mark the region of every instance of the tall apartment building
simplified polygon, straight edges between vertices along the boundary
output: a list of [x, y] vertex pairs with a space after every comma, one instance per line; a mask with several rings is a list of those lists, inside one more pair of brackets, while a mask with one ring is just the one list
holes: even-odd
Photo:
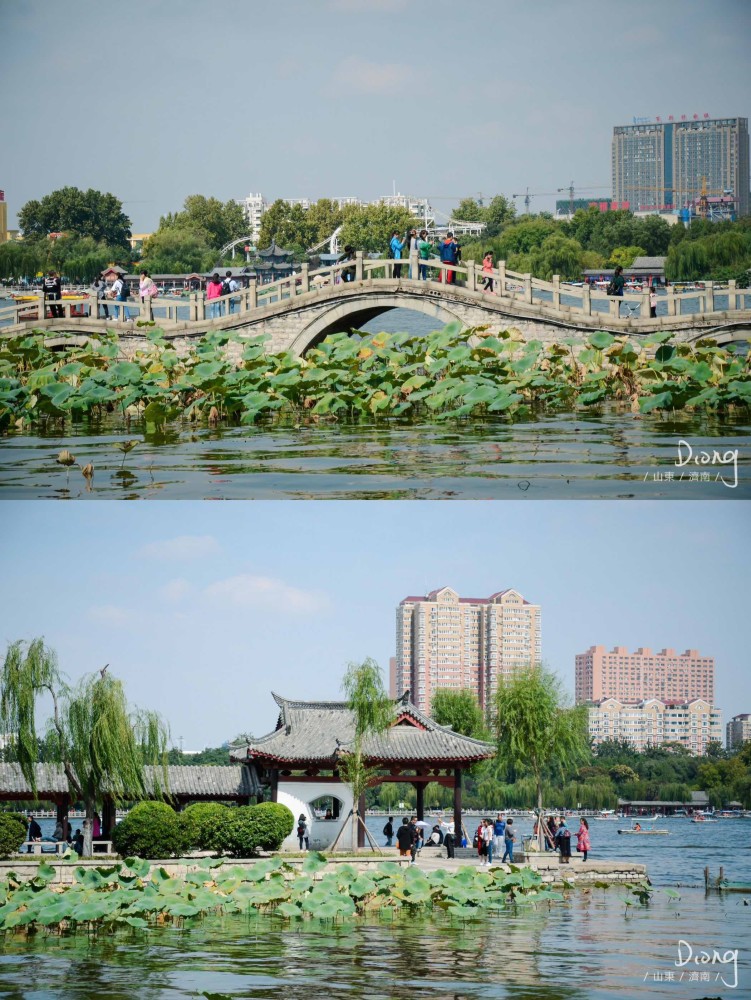
[[618, 646], [609, 651], [601, 644], [575, 656], [575, 697], [577, 703], [598, 701], [604, 698], [614, 698], [627, 703], [635, 703], [652, 698], [668, 701], [690, 701], [697, 698], [705, 699], [710, 705], [714, 703], [714, 658], [700, 655], [699, 651], [690, 649], [679, 655], [674, 649], [664, 649], [657, 653], [648, 648], [641, 647], [631, 653], [624, 647]]
[[540, 607], [527, 601], [515, 590], [507, 589], [485, 598], [463, 598], [448, 586], [423, 596], [411, 596], [401, 600], [396, 613], [396, 657], [391, 677], [393, 697], [398, 697], [409, 689], [413, 702], [422, 710], [429, 714], [433, 694], [441, 688], [473, 690], [484, 709], [490, 706], [500, 678], [510, 676], [516, 669], [541, 661]]
[[646, 699], [636, 704], [629, 704], [614, 698], [604, 698], [589, 706], [589, 731], [595, 746], [606, 740], [625, 740], [641, 751], [650, 746], [659, 746], [666, 742], [678, 742], [695, 754], [704, 754], [710, 741], [721, 741], [722, 731], [721, 712], [704, 699], [694, 699], [687, 701], [665, 701], [658, 699]]
[[249, 231], [254, 243], [257, 243], [261, 228], [261, 223], [262, 217], [268, 206], [261, 193], [254, 194], [250, 193], [242, 202], [243, 207], [246, 219], [249, 225]]
[[727, 749], [733, 749], [740, 748], [746, 742], [751, 741], [751, 714], [745, 713], [734, 716], [727, 724], [726, 729], [726, 745]]
[[628, 202], [633, 211], [658, 209], [673, 210], [696, 204], [701, 194], [704, 178], [709, 198], [719, 198], [730, 191], [737, 216], [749, 215], [749, 135], [747, 118], [696, 118], [688, 120], [658, 120], [614, 127], [612, 143], [612, 198], [618, 202]]

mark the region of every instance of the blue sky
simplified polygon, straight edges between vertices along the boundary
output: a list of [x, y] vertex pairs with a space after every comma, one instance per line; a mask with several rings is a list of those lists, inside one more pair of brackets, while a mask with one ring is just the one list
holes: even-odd
[[44, 635], [72, 680], [108, 663], [134, 703], [159, 710], [188, 750], [218, 744], [242, 731], [267, 732], [277, 721], [271, 689], [289, 697], [336, 698], [347, 662], [373, 655], [386, 670], [394, 648], [394, 611], [401, 598], [448, 584], [466, 596], [483, 596], [511, 585], [542, 607], [543, 657], [573, 691], [574, 654], [593, 644], [697, 648], [717, 659], [717, 700], [726, 717], [751, 709], [751, 677], [747, 627], [751, 556], [748, 503], [451, 502], [306, 502], [266, 503], [45, 504], [5, 502], [1, 508], [0, 544], [5, 571], [0, 582], [0, 637], [4, 642]]
[[[22, 204], [65, 185], [110, 191], [123, 200], [136, 232], [155, 229], [160, 214], [179, 208], [187, 194], [199, 193], [229, 200], [260, 190], [267, 198], [341, 196], [373, 198], [393, 190], [430, 196], [436, 209], [447, 211], [464, 195], [554, 191], [574, 181], [587, 197], [604, 197], [610, 185], [610, 143], [613, 125], [629, 123], [634, 116], [681, 115], [750, 116], [751, 84], [747, 61], [751, 7], [747, 0], [630, 0], [536, 0], [532, 4], [500, 0], [466, 6], [454, 0], [292, 0], [282, 3], [227, 0], [217, 7], [189, 0], [135, 0], [111, 9], [90, 0], [4, 2], [0, 2], [0, 90], [5, 96], [5, 140], [0, 156], [0, 188], [5, 189], [11, 224]], [[553, 208], [555, 195], [534, 199], [533, 210]]]

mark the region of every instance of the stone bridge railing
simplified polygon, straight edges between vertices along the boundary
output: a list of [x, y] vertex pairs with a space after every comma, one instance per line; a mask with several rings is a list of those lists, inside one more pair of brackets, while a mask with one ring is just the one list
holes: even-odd
[[[208, 301], [203, 293], [193, 293], [186, 297], [166, 295], [147, 303], [133, 298], [124, 303], [96, 299], [94, 294], [68, 298], [54, 303], [60, 317], [54, 325], [64, 329], [66, 322], [97, 317], [104, 327], [117, 327], [121, 323], [155, 322], [165, 329], [218, 320], [217, 326], [238, 325], [238, 319], [262, 317], [263, 311], [286, 302], [294, 309], [296, 298], [344, 282], [351, 291], [358, 286], [366, 290], [374, 289], [380, 281], [398, 278], [404, 291], [430, 286], [432, 292], [451, 289], [452, 294], [466, 290], [479, 306], [485, 304], [492, 309], [517, 304], [542, 306], [546, 315], [575, 324], [580, 317], [599, 317], [606, 326], [609, 319], [634, 318], [644, 322], [644, 328], [663, 326], [666, 318], [690, 316], [698, 321], [720, 320], [723, 315], [746, 313], [751, 321], [751, 291], [738, 289], [731, 279], [724, 288], [707, 281], [690, 291], [667, 290], [658, 294], [658, 316], [661, 322], [650, 321], [650, 290], [627, 292], [621, 297], [613, 297], [587, 284], [567, 283], [554, 274], [552, 282], [508, 270], [503, 260], [489, 273], [472, 261], [452, 266], [436, 259], [421, 260], [414, 254], [400, 261], [390, 259], [366, 260], [360, 251], [354, 259], [312, 271], [305, 262], [296, 273], [266, 285], [250, 281], [248, 288]], [[0, 308], [0, 332], [37, 326], [51, 313], [51, 304], [38, 295], [34, 301], [16, 302]], [[103, 306], [105, 301], [110, 315], [105, 320]], [[491, 282], [485, 291], [486, 278]]]

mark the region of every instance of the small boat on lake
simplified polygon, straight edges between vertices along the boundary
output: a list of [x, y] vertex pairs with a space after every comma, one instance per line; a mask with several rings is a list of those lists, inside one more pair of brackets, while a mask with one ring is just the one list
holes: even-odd
[[644, 826], [645, 820], [635, 820], [630, 829], [619, 829], [617, 834], [647, 836], [662, 835], [669, 835], [669, 830], [662, 828], [656, 828], [649, 824]]

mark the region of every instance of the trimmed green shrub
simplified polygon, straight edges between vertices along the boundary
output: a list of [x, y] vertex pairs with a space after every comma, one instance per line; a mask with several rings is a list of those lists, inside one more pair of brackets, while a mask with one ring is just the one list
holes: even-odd
[[0, 816], [0, 858], [7, 858], [19, 850], [21, 844], [25, 841], [28, 827], [26, 819], [21, 814], [2, 812]]
[[266, 802], [251, 806], [229, 809], [229, 819], [219, 836], [219, 846], [223, 852], [235, 857], [249, 857], [261, 850], [272, 851], [278, 850], [285, 838], [292, 832], [294, 821], [293, 813], [285, 806], [278, 803]]
[[233, 810], [220, 803], [214, 802], [201, 802], [192, 804], [179, 814], [179, 818], [183, 833], [183, 842], [187, 850], [202, 850], [219, 851], [221, 847], [220, 834], [229, 821]]
[[183, 830], [178, 814], [168, 805], [161, 802], [148, 801], [137, 804], [115, 828], [113, 835], [113, 845], [121, 856], [136, 856], [147, 859], [168, 858], [181, 854], [184, 849]]

